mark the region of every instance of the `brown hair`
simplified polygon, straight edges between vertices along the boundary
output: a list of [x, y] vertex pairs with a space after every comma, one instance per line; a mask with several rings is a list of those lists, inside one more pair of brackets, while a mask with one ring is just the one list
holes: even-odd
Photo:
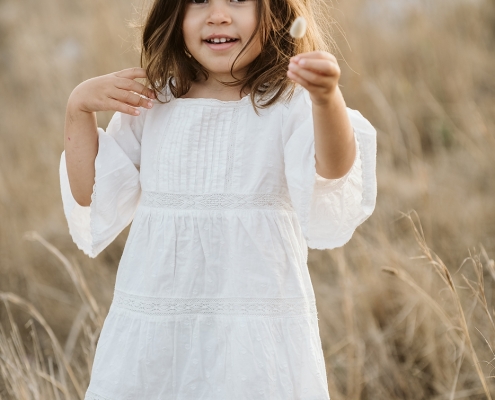
[[[227, 86], [241, 86], [240, 94], [247, 88], [251, 88], [251, 100], [254, 108], [265, 108], [275, 103], [285, 91], [290, 100], [296, 85], [286, 75], [290, 58], [302, 52], [328, 49], [327, 42], [334, 46], [334, 41], [319, 30], [317, 22], [323, 13], [316, 11], [312, 0], [257, 0], [257, 25], [251, 37], [234, 61], [231, 70], [231, 74], [235, 81], [222, 83]], [[154, 0], [142, 28], [141, 59], [141, 67], [146, 69], [148, 79], [146, 84], [156, 92], [162, 92], [168, 85], [173, 96], [179, 98], [188, 92], [192, 84], [201, 74], [207, 79], [208, 72], [187, 51], [182, 32], [182, 26], [187, 0]], [[237, 60], [254, 39], [256, 32], [260, 33], [262, 51], [250, 64], [244, 78], [238, 79], [233, 75], [233, 69]], [[301, 39], [295, 39], [290, 36], [290, 26], [297, 16], [304, 16], [307, 21], [306, 35]]]

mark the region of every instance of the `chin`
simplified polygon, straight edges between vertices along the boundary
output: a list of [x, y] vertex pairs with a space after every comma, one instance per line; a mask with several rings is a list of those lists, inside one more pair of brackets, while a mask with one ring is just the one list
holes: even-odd
[[[230, 67], [228, 68], [209, 68], [208, 66], [204, 66], [208, 73], [214, 75], [218, 75], [222, 76], [225, 75], [229, 77], [231, 77], [231, 72]], [[234, 70], [233, 73], [235, 77], [239, 70], [238, 70]]]

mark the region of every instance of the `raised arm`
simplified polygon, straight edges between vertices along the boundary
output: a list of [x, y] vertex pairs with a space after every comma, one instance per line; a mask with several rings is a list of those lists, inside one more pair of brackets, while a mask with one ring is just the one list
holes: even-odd
[[354, 135], [350, 120], [348, 116], [344, 99], [338, 85], [338, 81], [340, 77], [340, 69], [336, 59], [332, 54], [321, 51], [317, 51], [300, 54], [291, 59], [287, 76], [308, 90], [311, 98], [314, 123], [316, 171], [321, 177], [328, 179], [337, 179], [343, 177], [351, 168], [356, 156], [356, 148]]
[[96, 111], [119, 111], [123, 113], [136, 116], [140, 113], [137, 107], [152, 108], [152, 102], [142, 96], [155, 99], [154, 92], [133, 79], [140, 78], [146, 78], [146, 71], [141, 68], [131, 68], [84, 81], [74, 89], [69, 98], [67, 106], [64, 134], [64, 143], [67, 171], [71, 191], [76, 202], [82, 206], [90, 206], [95, 176], [95, 161], [98, 150], [98, 139]]

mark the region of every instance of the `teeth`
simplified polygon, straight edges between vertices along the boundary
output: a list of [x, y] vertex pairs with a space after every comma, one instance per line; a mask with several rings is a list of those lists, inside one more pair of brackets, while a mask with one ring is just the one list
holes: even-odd
[[208, 39], [207, 41], [211, 43], [222, 43], [234, 41], [237, 39], [227, 38], [214, 38], [212, 39]]

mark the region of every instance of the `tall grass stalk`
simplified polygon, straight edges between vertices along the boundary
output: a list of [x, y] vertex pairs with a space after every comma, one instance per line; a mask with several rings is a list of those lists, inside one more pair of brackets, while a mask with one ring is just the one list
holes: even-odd
[[[415, 238], [421, 249], [423, 254], [420, 258], [425, 259], [441, 279], [450, 292], [457, 309], [457, 315], [453, 318], [445, 313], [434, 299], [421, 288], [407, 272], [388, 267], [383, 267], [382, 270], [395, 276], [410, 286], [422, 296], [437, 314], [445, 325], [449, 328], [449, 332], [454, 340], [460, 354], [463, 355], [466, 341], [475, 368], [478, 375], [487, 399], [491, 400], [492, 398], [489, 387], [484, 374], [480, 366], [480, 361], [472, 343], [471, 336], [468, 325], [459, 295], [451, 273], [444, 263], [427, 245], [419, 218], [416, 212], [413, 211], [403, 216], [410, 221], [413, 228]], [[487, 302], [484, 291], [484, 285], [482, 272], [484, 267], [480, 262], [478, 257], [472, 257], [468, 258], [474, 263], [474, 270], [478, 279], [476, 286], [472, 285], [468, 279], [463, 275], [464, 281], [468, 284], [488, 315], [495, 333], [495, 327], [487, 306]], [[457, 382], [458, 373], [457, 372], [455, 382]], [[413, 216], [418, 220], [414, 222]], [[460, 369], [460, 361], [458, 367], [458, 372]], [[455, 390], [453, 390], [451, 396], [453, 396]]]

